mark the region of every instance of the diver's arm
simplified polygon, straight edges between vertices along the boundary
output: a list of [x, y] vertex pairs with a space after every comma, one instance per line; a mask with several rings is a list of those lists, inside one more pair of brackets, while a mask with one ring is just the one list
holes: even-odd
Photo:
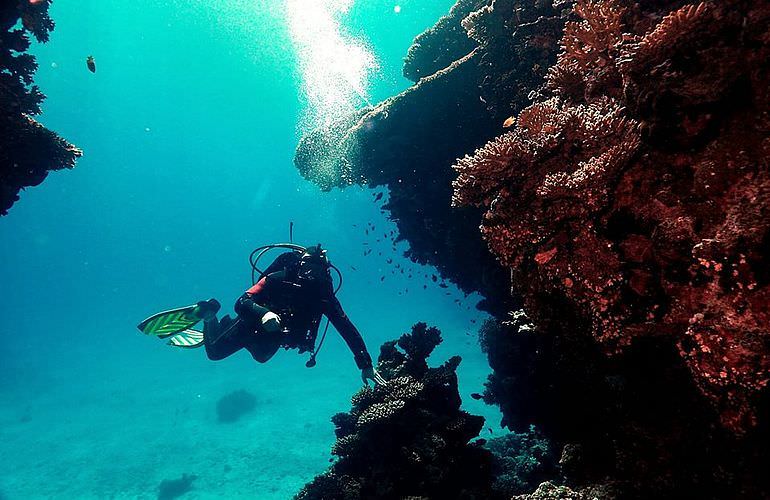
[[260, 320], [266, 313], [270, 312], [268, 309], [254, 301], [254, 297], [246, 291], [237, 301], [234, 310], [238, 315], [247, 319]]
[[280, 327], [280, 317], [265, 307], [258, 303], [259, 297], [263, 293], [268, 281], [268, 277], [263, 277], [259, 282], [246, 291], [236, 302], [234, 309], [237, 314], [245, 319], [253, 321], [264, 326], [267, 331], [277, 331]]
[[362, 370], [366, 370], [372, 368], [372, 361], [362, 337], [360, 333], [345, 313], [336, 297], [333, 295], [325, 301], [325, 308], [324, 312], [335, 328], [343, 338], [352, 352], [357, 366]]

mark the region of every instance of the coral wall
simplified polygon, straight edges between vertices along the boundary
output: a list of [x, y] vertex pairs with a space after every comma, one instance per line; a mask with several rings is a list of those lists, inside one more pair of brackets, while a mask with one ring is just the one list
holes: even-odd
[[5, 215], [10, 207], [19, 199], [18, 192], [25, 187], [40, 185], [49, 171], [73, 167], [81, 151], [41, 125], [31, 117], [41, 113], [40, 105], [45, 97], [33, 82], [33, 75], [38, 66], [33, 56], [27, 53], [31, 35], [40, 42], [46, 42], [54, 24], [47, 13], [51, 0], [43, 0], [38, 2], [18, 1], [4, 1], [0, 7], [0, 192], [0, 215]]
[[[768, 170], [770, 1], [495, 0], [475, 7], [459, 22], [475, 46], [468, 54], [426, 77], [423, 73], [445, 64], [438, 41], [458, 36], [458, 18], [471, 3], [459, 2], [411, 51], [405, 74], [420, 78], [416, 86], [326, 131], [305, 138], [298, 149], [297, 168], [325, 188], [356, 182], [387, 186], [392, 194], [387, 208], [411, 246], [414, 260], [436, 264], [447, 277], [466, 289], [480, 291], [494, 316], [479, 332], [493, 370], [484, 393], [485, 401], [501, 406], [504, 426], [523, 431], [534, 425], [562, 450], [558, 474], [524, 498], [768, 498], [770, 173]], [[494, 258], [478, 252], [479, 232]], [[467, 42], [463, 39], [444, 44], [459, 51]]]
[[718, 407], [723, 425], [738, 433], [756, 425], [756, 403], [769, 382], [770, 286], [767, 277], [770, 225], [768, 59], [770, 55], [770, 7], [762, 2], [730, 2], [690, 4], [672, 10], [657, 21], [660, 8], [647, 12], [641, 7], [624, 7], [620, 2], [580, 0], [574, 9], [581, 18], [567, 24], [558, 63], [549, 70], [548, 87], [555, 96], [532, 105], [519, 113], [515, 130], [499, 137], [457, 163], [454, 204], [486, 207], [481, 230], [492, 251], [512, 270], [517, 291], [525, 298], [525, 308], [537, 322], [543, 300], [563, 299], [588, 324], [589, 332], [609, 355], [623, 350], [639, 337], [670, 337], [699, 388]]

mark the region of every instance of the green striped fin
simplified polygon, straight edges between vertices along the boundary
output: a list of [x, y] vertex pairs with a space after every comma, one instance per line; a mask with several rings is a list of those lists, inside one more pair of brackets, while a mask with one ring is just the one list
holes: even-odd
[[138, 325], [139, 330], [148, 335], [155, 335], [164, 338], [183, 331], [197, 324], [200, 320], [196, 313], [197, 309], [197, 305], [193, 305], [161, 312], [147, 318]]
[[184, 348], [196, 348], [202, 346], [204, 342], [203, 332], [192, 329], [187, 329], [170, 337], [168, 344], [174, 346]]

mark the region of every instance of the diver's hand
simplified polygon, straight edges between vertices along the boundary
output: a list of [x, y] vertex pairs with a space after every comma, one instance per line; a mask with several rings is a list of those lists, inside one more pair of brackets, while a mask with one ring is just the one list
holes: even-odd
[[270, 311], [269, 311], [263, 315], [261, 319], [261, 323], [266, 332], [276, 332], [280, 330], [281, 326], [280, 321], [280, 317], [276, 314]]
[[375, 385], [387, 385], [387, 381], [379, 374], [377, 370], [372, 367], [362, 369], [362, 379], [365, 385], [369, 386], [369, 380], [373, 381]]

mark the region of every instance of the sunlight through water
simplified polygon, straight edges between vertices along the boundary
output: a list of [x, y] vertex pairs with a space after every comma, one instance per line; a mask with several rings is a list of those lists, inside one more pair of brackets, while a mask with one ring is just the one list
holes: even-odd
[[355, 0], [286, 0], [289, 31], [297, 55], [302, 81], [303, 98], [307, 106], [306, 126], [313, 128], [328, 126], [356, 109], [368, 104], [368, 91], [370, 76], [379, 68], [375, 57], [364, 41], [345, 32], [340, 19], [352, 6]]

